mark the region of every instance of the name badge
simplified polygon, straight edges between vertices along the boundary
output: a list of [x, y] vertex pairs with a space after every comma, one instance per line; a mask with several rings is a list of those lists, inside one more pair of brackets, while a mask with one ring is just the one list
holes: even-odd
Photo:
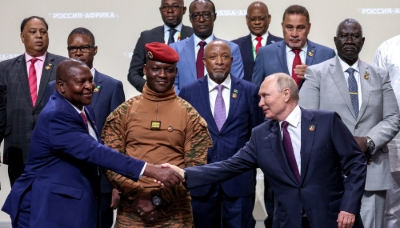
[[161, 121], [151, 121], [151, 130], [160, 130], [161, 126]]

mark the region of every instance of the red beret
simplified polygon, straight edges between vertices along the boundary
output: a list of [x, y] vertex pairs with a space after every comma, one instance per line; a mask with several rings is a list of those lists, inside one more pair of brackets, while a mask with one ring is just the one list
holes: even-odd
[[164, 43], [154, 42], [145, 45], [146, 53], [147, 58], [151, 60], [156, 61], [167, 63], [177, 63], [179, 60], [179, 56], [177, 52], [172, 48]]

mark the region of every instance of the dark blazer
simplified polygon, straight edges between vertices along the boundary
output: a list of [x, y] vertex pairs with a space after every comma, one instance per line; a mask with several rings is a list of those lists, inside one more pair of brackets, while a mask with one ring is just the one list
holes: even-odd
[[[128, 81], [140, 92], [142, 92], [143, 87], [146, 81], [143, 77], [144, 76], [143, 71], [143, 65], [145, 64], [146, 58], [145, 44], [153, 42], [157, 42], [164, 43], [164, 26], [162, 25], [154, 28], [150, 30], [143, 31], [140, 36], [136, 44], [131, 60], [128, 76]], [[182, 24], [181, 36], [181, 40], [185, 39], [189, 37], [193, 34], [193, 28], [183, 25]]]
[[[260, 86], [265, 77], [272, 74], [282, 72], [290, 75], [289, 70], [287, 66], [286, 51], [286, 45], [283, 40], [261, 48], [260, 47], [257, 57], [255, 61], [254, 70], [252, 78], [252, 82], [259, 86]], [[312, 65], [317, 64], [332, 58], [336, 55], [334, 50], [330, 48], [323, 46], [307, 40], [306, 65]], [[304, 80], [300, 83], [300, 87], [304, 81]]]
[[38, 116], [46, 103], [43, 99], [48, 82], [55, 79], [56, 75], [56, 69], [59, 63], [66, 58], [49, 53], [47, 53], [43, 66], [43, 69], [35, 107], [33, 107], [30, 92], [26, 67], [25, 55], [23, 54], [15, 58], [1, 62], [0, 65], [0, 84], [7, 85], [7, 90], [6, 94], [7, 98], [7, 104], [6, 108], [7, 112], [7, 121], [4, 141], [4, 158], [3, 162], [7, 164], [15, 158], [22, 159], [25, 164], [28, 154], [29, 145], [32, 133], [37, 121]]
[[[213, 142], [213, 147], [208, 149], [208, 158], [207, 163], [212, 163], [228, 159], [236, 153], [239, 149], [243, 147], [250, 137], [252, 128], [263, 122], [264, 118], [261, 108], [258, 107], [259, 98], [258, 93], [258, 87], [251, 83], [235, 77], [231, 77], [231, 93], [234, 94], [233, 90], [237, 90], [237, 98], [230, 96], [230, 106], [227, 119], [220, 132], [218, 129], [214, 119], [210, 108], [208, 82], [209, 76], [197, 80], [183, 87], [179, 95], [191, 104], [207, 122], [209, 131]], [[255, 189], [255, 169], [246, 172], [221, 184], [224, 193], [230, 197], [238, 197], [247, 196], [254, 193]], [[190, 192], [192, 196], [204, 196], [210, 191], [211, 184], [203, 187], [191, 190]]]
[[[339, 211], [346, 211], [356, 215], [356, 222], [354, 227], [363, 227], [359, 214], [366, 176], [366, 160], [353, 136], [337, 114], [332, 112], [308, 110], [302, 109], [301, 126], [301, 181], [297, 181], [290, 169], [283, 150], [281, 133], [278, 121], [274, 120], [269, 120], [254, 128], [249, 142], [232, 157], [224, 161], [197, 167], [186, 168], [187, 178], [187, 185], [190, 189], [208, 184], [225, 180], [251, 169], [261, 168], [275, 195], [276, 212], [274, 216], [274, 227], [289, 228], [301, 228], [303, 212], [307, 215], [311, 227], [337, 227], [337, 219]], [[314, 126], [313, 131], [310, 126]]]
[[[253, 44], [251, 39], [251, 35], [249, 33], [249, 35], [242, 37], [239, 38], [235, 40], [232, 40], [232, 42], [237, 44], [239, 47], [244, 67], [244, 77], [243, 79], [251, 82], [252, 80], [253, 71], [254, 67], [254, 62], [255, 64], [253, 53]], [[267, 40], [266, 45], [272, 44], [282, 40], [284, 40], [280, 37], [278, 37], [268, 33], [268, 37]]]
[[[24, 174], [16, 181], [2, 209], [11, 216], [13, 227], [16, 226], [18, 210], [21, 205], [29, 205], [28, 209], [30, 212], [29, 227], [96, 227], [97, 211], [96, 196], [99, 190], [99, 174], [97, 166], [112, 170], [136, 181], [144, 165], [143, 161], [134, 159], [119, 153], [95, 140], [89, 133], [81, 117], [72, 105], [56, 91], [52, 96], [40, 115], [36, 127], [33, 132], [29, 155]], [[95, 118], [92, 110], [88, 105], [85, 110], [89, 122], [95, 130], [98, 140], [100, 136], [95, 125]]]
[[[3, 139], [6, 126], [6, 86], [0, 84], [0, 143]], [[1, 159], [0, 157], [0, 161], [1, 163]]]
[[[91, 107], [93, 108], [96, 119], [96, 127], [101, 135], [101, 132], [107, 117], [113, 111], [121, 104], [125, 101], [125, 96], [122, 83], [120, 81], [99, 72], [95, 70], [94, 80], [97, 90], [93, 93]], [[103, 173], [101, 183], [101, 193], [107, 193], [112, 191], [112, 186]], [[55, 89], [55, 85], [56, 81], [51, 81], [48, 85], [45, 96], [45, 101], [48, 101], [50, 96], [54, 93]]]

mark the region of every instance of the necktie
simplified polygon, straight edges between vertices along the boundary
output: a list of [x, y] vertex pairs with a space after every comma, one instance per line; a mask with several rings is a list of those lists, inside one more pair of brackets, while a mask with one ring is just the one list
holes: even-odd
[[294, 152], [291, 140], [290, 135], [287, 129], [289, 123], [287, 121], [283, 121], [282, 124], [283, 138], [282, 142], [286, 157], [290, 168], [297, 180], [300, 181], [300, 176], [298, 168], [294, 154]]
[[222, 85], [217, 85], [218, 92], [217, 97], [215, 102], [214, 111], [214, 119], [219, 130], [221, 130], [222, 127], [226, 119], [226, 113], [225, 104], [222, 95], [222, 91], [224, 88], [224, 86]]
[[257, 36], [256, 39], [258, 41], [256, 47], [256, 52], [258, 55], [258, 50], [261, 46], [262, 48], [262, 46], [261, 42], [262, 38], [261, 36]]
[[177, 31], [177, 30], [171, 28], [170, 30], [169, 28], [169, 34], [168, 45], [175, 42], [174, 35]]
[[81, 112], [80, 115], [84, 122], [86, 126], [86, 128], [89, 132], [88, 126], [88, 123], [86, 115], [85, 116], [84, 112]]
[[204, 53], [204, 48], [207, 42], [201, 41], [199, 43], [200, 48], [197, 55], [196, 65], [197, 75], [197, 79], [204, 77], [204, 65], [203, 61]]
[[35, 66], [34, 67], [35, 62], [39, 60], [40, 59], [34, 58], [33, 58], [29, 61], [31, 61], [31, 64], [29, 68], [28, 83], [29, 81], [30, 93], [31, 97], [33, 106], [35, 106], [37, 98], [37, 78]]
[[356, 118], [358, 118], [359, 109], [358, 90], [357, 82], [354, 76], [354, 74], [355, 70], [353, 68], [349, 68], [345, 71], [349, 74], [348, 81], [348, 88], [350, 96], [350, 97], [354, 111]]
[[294, 70], [297, 65], [301, 65], [301, 60], [299, 54], [301, 50], [299, 49], [292, 49], [292, 50], [295, 54], [294, 61], [293, 59], [292, 72], [292, 78], [296, 81], [297, 85], [298, 86], [299, 86], [301, 81], [298, 77], [296, 73], [295, 74]]

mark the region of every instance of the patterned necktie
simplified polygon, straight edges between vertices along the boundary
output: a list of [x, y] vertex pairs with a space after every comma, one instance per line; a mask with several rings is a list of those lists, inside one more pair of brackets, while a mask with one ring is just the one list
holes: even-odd
[[256, 39], [258, 41], [256, 47], [256, 52], [258, 55], [258, 51], [261, 46], [262, 48], [262, 46], [261, 42], [262, 38], [261, 36], [257, 36]]
[[222, 85], [217, 85], [218, 92], [215, 103], [214, 110], [214, 119], [219, 130], [221, 130], [222, 126], [223, 126], [226, 119], [226, 112], [224, 100], [222, 96], [222, 91], [224, 88], [224, 86]]
[[29, 68], [29, 72], [28, 79], [30, 89], [30, 93], [32, 101], [33, 107], [35, 106], [37, 98], [37, 79], [36, 70], [34, 64], [40, 59], [34, 58], [33, 58], [30, 60], [31, 64]]
[[200, 41], [198, 45], [200, 46], [200, 48], [197, 55], [196, 65], [197, 75], [197, 79], [204, 77], [204, 65], [203, 61], [204, 53], [204, 48], [206, 44], [206, 42], [202, 41]]
[[292, 50], [295, 54], [295, 55], [292, 66], [292, 78], [296, 81], [297, 85], [298, 86], [299, 86], [301, 81], [300, 78], [299, 79], [297, 75], [294, 71], [294, 70], [297, 65], [301, 65], [301, 60], [299, 54], [302, 51], [299, 49], [292, 49]]
[[174, 35], [177, 31], [177, 30], [171, 28], [170, 30], [169, 28], [169, 34], [168, 45], [175, 42]]
[[87, 118], [85, 114], [83, 113], [85, 112], [81, 112], [80, 115], [84, 122], [86, 126], [86, 129], [89, 131]]
[[282, 142], [286, 157], [290, 168], [297, 180], [300, 181], [300, 176], [298, 168], [295, 157], [293, 148], [289, 132], [288, 132], [287, 128], [289, 124], [287, 121], [283, 121], [281, 125], [283, 134], [283, 138]]
[[355, 69], [351, 68], [349, 68], [344, 72], [347, 72], [349, 74], [348, 81], [348, 88], [352, 105], [353, 107], [356, 118], [356, 119], [358, 118], [359, 110], [359, 106], [358, 91], [358, 87], [357, 82], [354, 76]]

